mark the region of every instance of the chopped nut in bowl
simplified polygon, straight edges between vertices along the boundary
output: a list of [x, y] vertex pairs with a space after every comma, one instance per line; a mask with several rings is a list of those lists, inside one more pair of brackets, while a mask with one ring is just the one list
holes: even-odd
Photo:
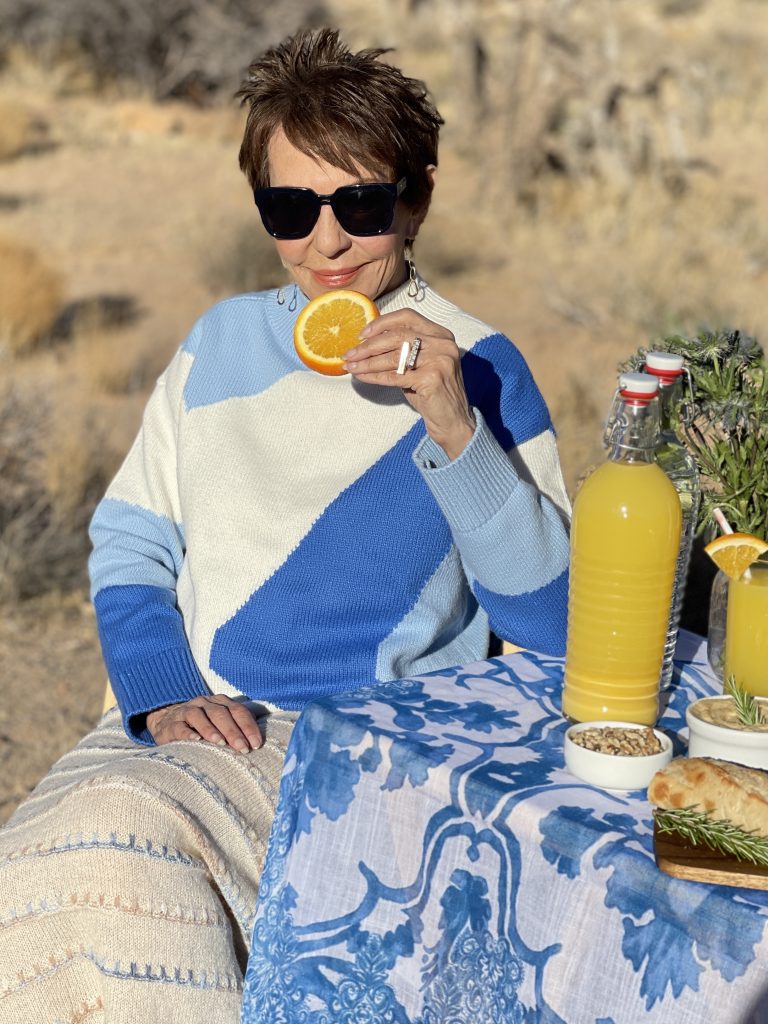
[[634, 790], [646, 788], [654, 774], [672, 759], [672, 740], [659, 730], [633, 723], [609, 721], [594, 721], [573, 725], [566, 731], [564, 745], [565, 765], [572, 774], [593, 785], [610, 790]]

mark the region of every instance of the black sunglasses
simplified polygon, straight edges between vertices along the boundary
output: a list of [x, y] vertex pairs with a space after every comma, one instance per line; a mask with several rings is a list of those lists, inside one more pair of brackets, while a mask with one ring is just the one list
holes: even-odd
[[343, 186], [330, 195], [319, 195], [309, 188], [291, 187], [271, 187], [254, 189], [254, 198], [267, 232], [274, 238], [285, 240], [305, 238], [312, 231], [319, 217], [322, 205], [330, 205], [337, 220], [346, 233], [359, 236], [373, 236], [386, 232], [392, 226], [396, 201], [406, 187], [406, 178], [402, 177], [397, 183], [371, 183]]

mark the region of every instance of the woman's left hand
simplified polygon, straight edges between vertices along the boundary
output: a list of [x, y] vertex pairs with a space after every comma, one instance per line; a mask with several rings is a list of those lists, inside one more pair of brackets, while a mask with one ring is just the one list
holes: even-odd
[[[464, 449], [475, 431], [475, 421], [467, 398], [462, 375], [459, 349], [451, 332], [409, 308], [383, 314], [367, 325], [360, 336], [365, 340], [345, 354], [345, 368], [357, 379], [363, 382], [401, 388], [408, 401], [422, 417], [429, 436], [442, 447], [449, 459], [454, 460]], [[417, 337], [422, 340], [414, 368], [406, 370], [404, 374], [397, 374], [403, 342], [411, 343]]]

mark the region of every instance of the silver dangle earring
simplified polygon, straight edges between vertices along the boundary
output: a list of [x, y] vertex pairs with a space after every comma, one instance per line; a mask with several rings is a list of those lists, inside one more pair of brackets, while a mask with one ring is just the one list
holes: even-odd
[[[285, 286], [281, 285], [278, 289], [277, 296], [277, 301], [280, 306], [284, 305], [286, 301]], [[281, 258], [280, 262], [285, 270], [289, 272], [289, 266], [284, 259]], [[295, 309], [295, 284], [294, 287], [294, 293], [293, 306], [289, 305], [289, 311]]]
[[292, 312], [296, 310], [297, 304], [297, 288], [296, 284], [294, 284], [292, 297], [288, 306], [288, 310]]
[[409, 280], [407, 294], [409, 297], [414, 298], [419, 295], [419, 287], [415, 265], [413, 259], [413, 239], [406, 239], [405, 242], [404, 254], [406, 262]]

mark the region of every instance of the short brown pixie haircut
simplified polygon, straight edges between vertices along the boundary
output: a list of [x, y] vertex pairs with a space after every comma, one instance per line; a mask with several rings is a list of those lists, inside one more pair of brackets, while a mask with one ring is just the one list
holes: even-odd
[[275, 131], [282, 128], [289, 142], [299, 150], [355, 175], [361, 168], [383, 180], [408, 179], [402, 199], [412, 210], [426, 211], [432, 187], [425, 167], [437, 164], [438, 135], [443, 119], [429, 98], [424, 82], [404, 76], [399, 69], [377, 59], [389, 50], [370, 48], [354, 53], [340, 40], [338, 30], [326, 28], [300, 31], [269, 50], [251, 64], [237, 96], [249, 109], [238, 161], [252, 188], [269, 187], [268, 144]]

